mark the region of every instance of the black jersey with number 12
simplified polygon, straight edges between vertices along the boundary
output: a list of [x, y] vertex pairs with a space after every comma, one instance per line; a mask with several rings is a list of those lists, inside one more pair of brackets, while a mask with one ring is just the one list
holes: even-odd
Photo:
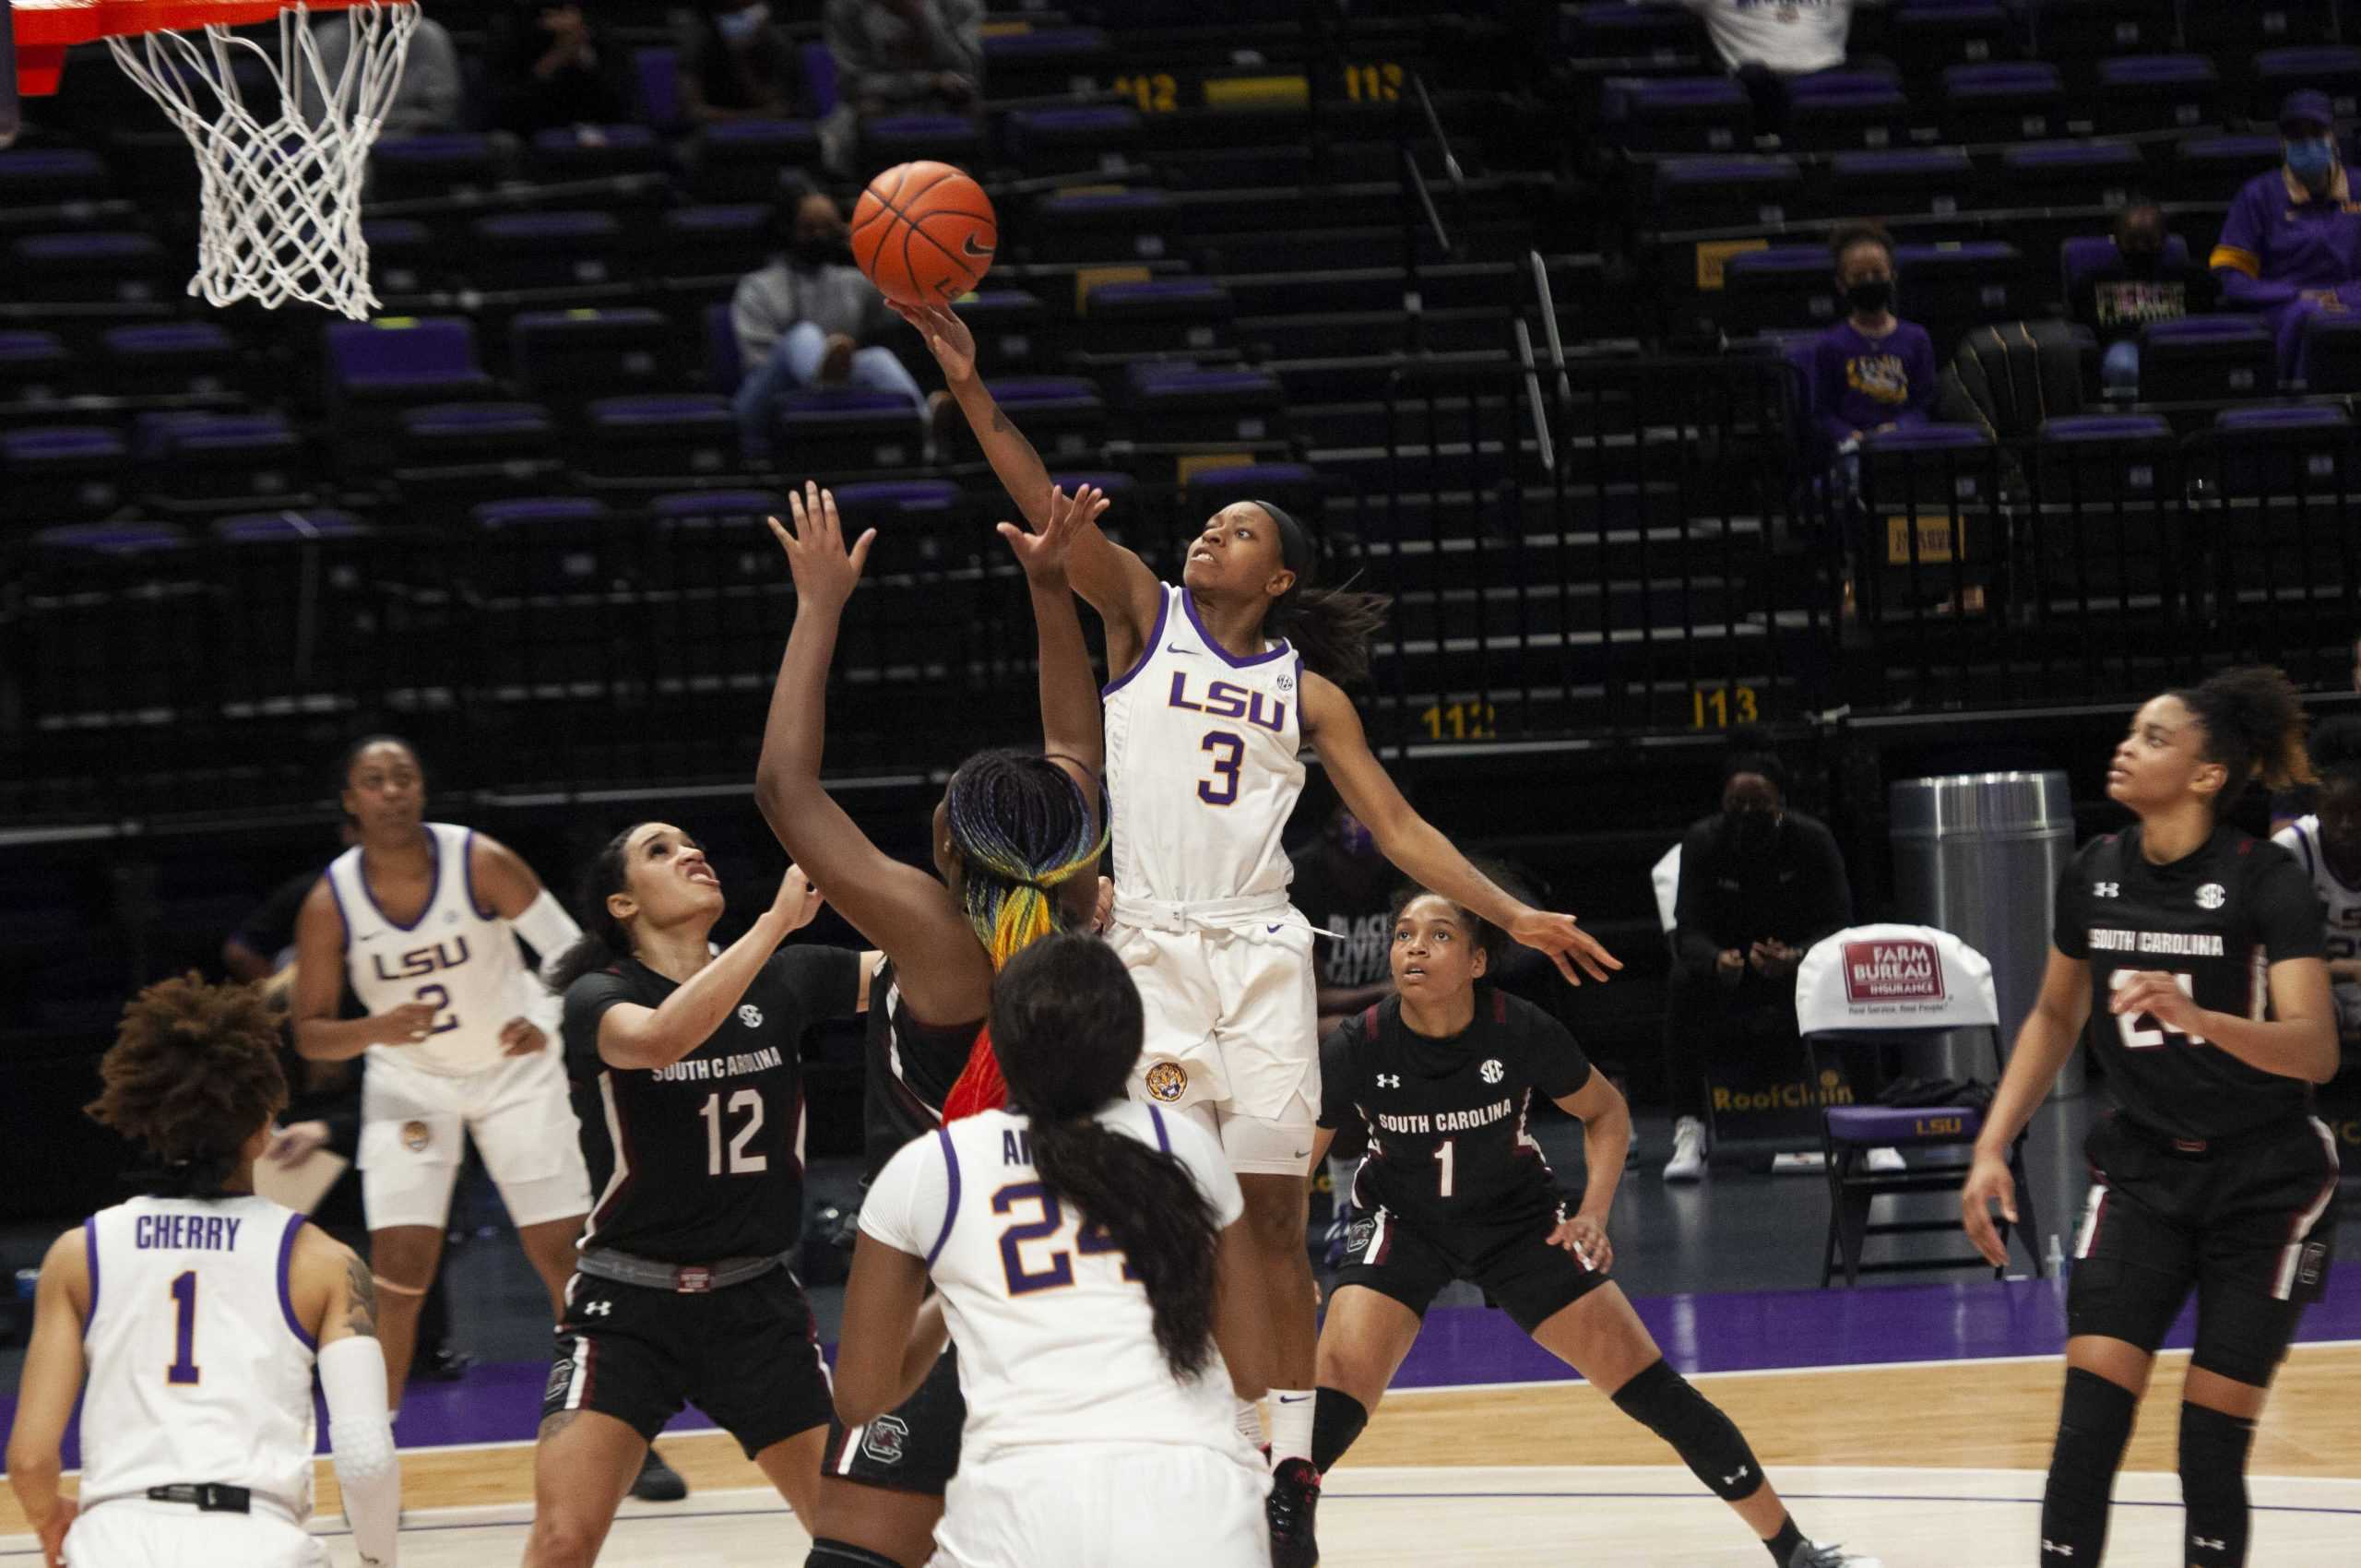
[[1560, 1199], [1548, 1164], [1527, 1127], [1533, 1096], [1559, 1099], [1584, 1087], [1594, 1069], [1565, 1028], [1535, 1005], [1488, 986], [1477, 986], [1471, 1025], [1455, 1037], [1431, 1038], [1416, 1033], [1402, 1020], [1400, 998], [1392, 998], [1338, 1025], [1323, 1045], [1321, 1127], [1335, 1129], [1357, 1118], [1368, 1127], [1370, 1148], [1354, 1182], [1354, 1202], [1364, 1209], [1382, 1206], [1407, 1223], [1446, 1228], [1460, 1222], [1545, 1212]]
[[2134, 1120], [2170, 1137], [2197, 1140], [2225, 1137], [2309, 1111], [2311, 1085], [2254, 1067], [2205, 1040], [2165, 1028], [2151, 1015], [2116, 1016], [2106, 1000], [2131, 972], [2170, 972], [2202, 1009], [2259, 1020], [2269, 1017], [2268, 968], [2284, 960], [2322, 956], [2324, 935], [2319, 902], [2301, 869], [2282, 848], [2222, 826], [2193, 853], [2167, 864], [2152, 864], [2142, 852], [2138, 825], [2084, 846], [2061, 877], [2056, 892], [2054, 941], [2060, 953], [2091, 964], [2090, 1041], [2119, 1107]]

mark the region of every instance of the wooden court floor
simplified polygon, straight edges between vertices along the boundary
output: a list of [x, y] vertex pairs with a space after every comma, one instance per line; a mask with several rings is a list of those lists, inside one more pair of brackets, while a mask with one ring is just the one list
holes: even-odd
[[[1657, 1443], [1585, 1384], [1567, 1383], [1408, 1392], [1390, 1397], [1330, 1483], [1323, 1511], [1323, 1561], [1333, 1564], [1746, 1564], [1764, 1562], [1758, 1546]], [[1696, 1381], [1739, 1425], [1808, 1532], [1878, 1552], [1891, 1568], [1966, 1568], [2024, 1562], [2051, 1438], [2063, 1363], [2048, 1358], [1704, 1375]], [[2297, 1347], [2258, 1431], [2251, 1469], [2258, 1512], [2252, 1562], [2278, 1568], [2361, 1568], [2361, 1344]], [[630, 1508], [600, 1561], [619, 1568], [795, 1563], [807, 1538], [728, 1437], [715, 1432], [666, 1437], [663, 1451], [696, 1489], [685, 1505]], [[419, 1568], [516, 1562], [529, 1509], [531, 1448], [520, 1444], [406, 1452], [404, 1563]], [[2144, 1403], [2119, 1487], [2110, 1563], [2165, 1564], [2177, 1560], [2177, 1401], [2187, 1353], [2166, 1353]], [[0, 1562], [24, 1561], [23, 1522], [10, 1499], [0, 1506]], [[321, 1463], [319, 1529], [339, 1528], [333, 1478]], [[350, 1560], [349, 1542], [331, 1538], [339, 1567]]]

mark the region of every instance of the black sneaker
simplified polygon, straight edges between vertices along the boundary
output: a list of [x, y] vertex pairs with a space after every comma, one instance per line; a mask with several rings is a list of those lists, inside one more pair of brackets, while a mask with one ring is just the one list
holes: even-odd
[[1273, 1568], [1314, 1568], [1320, 1558], [1315, 1538], [1315, 1516], [1323, 1479], [1308, 1459], [1298, 1457], [1283, 1461], [1275, 1470], [1265, 1509], [1271, 1538]]
[[445, 1346], [418, 1354], [413, 1360], [410, 1375], [412, 1381], [445, 1383], [463, 1381], [475, 1364], [472, 1357]]
[[683, 1478], [664, 1461], [652, 1444], [647, 1451], [640, 1471], [630, 1489], [630, 1495], [637, 1500], [654, 1503], [670, 1503], [682, 1501], [688, 1495], [688, 1487]]

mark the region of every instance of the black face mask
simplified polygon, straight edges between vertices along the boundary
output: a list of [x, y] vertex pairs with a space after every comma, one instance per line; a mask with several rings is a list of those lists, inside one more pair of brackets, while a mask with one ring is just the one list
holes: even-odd
[[1768, 811], [1748, 809], [1725, 812], [1726, 826], [1732, 847], [1743, 855], [1759, 856], [1767, 852], [1775, 841], [1779, 824], [1778, 814]]
[[1845, 294], [1848, 306], [1857, 313], [1876, 314], [1889, 309], [1894, 298], [1895, 288], [1892, 279], [1880, 279], [1855, 283], [1845, 288]]
[[2122, 263], [2127, 273], [2135, 278], [2153, 278], [2161, 268], [2162, 254], [2160, 249], [2133, 248], [2122, 251]]

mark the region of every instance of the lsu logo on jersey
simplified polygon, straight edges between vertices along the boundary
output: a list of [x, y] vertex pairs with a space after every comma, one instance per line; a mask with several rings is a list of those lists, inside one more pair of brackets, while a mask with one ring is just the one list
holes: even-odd
[[1903, 360], [1896, 354], [1867, 354], [1853, 356], [1847, 362], [1847, 382], [1850, 388], [1882, 403], [1900, 406], [1908, 401], [1909, 387]]
[[438, 942], [431, 945], [404, 952], [394, 960], [395, 967], [389, 969], [385, 954], [375, 954], [371, 956], [376, 979], [389, 982], [413, 979], [463, 965], [470, 958], [467, 937], [463, 934], [447, 943]]
[[1283, 733], [1287, 718], [1287, 703], [1232, 682], [1215, 680], [1205, 683], [1200, 700], [1191, 700], [1191, 672], [1178, 670], [1173, 673], [1168, 705], [1173, 708], [1204, 713], [1209, 717], [1240, 720], [1275, 734]]
[[1145, 1086], [1150, 1097], [1157, 1100], [1168, 1103], [1178, 1101], [1186, 1091], [1188, 1085], [1188, 1075], [1185, 1068], [1175, 1063], [1164, 1062], [1150, 1067], [1145, 1075]]

